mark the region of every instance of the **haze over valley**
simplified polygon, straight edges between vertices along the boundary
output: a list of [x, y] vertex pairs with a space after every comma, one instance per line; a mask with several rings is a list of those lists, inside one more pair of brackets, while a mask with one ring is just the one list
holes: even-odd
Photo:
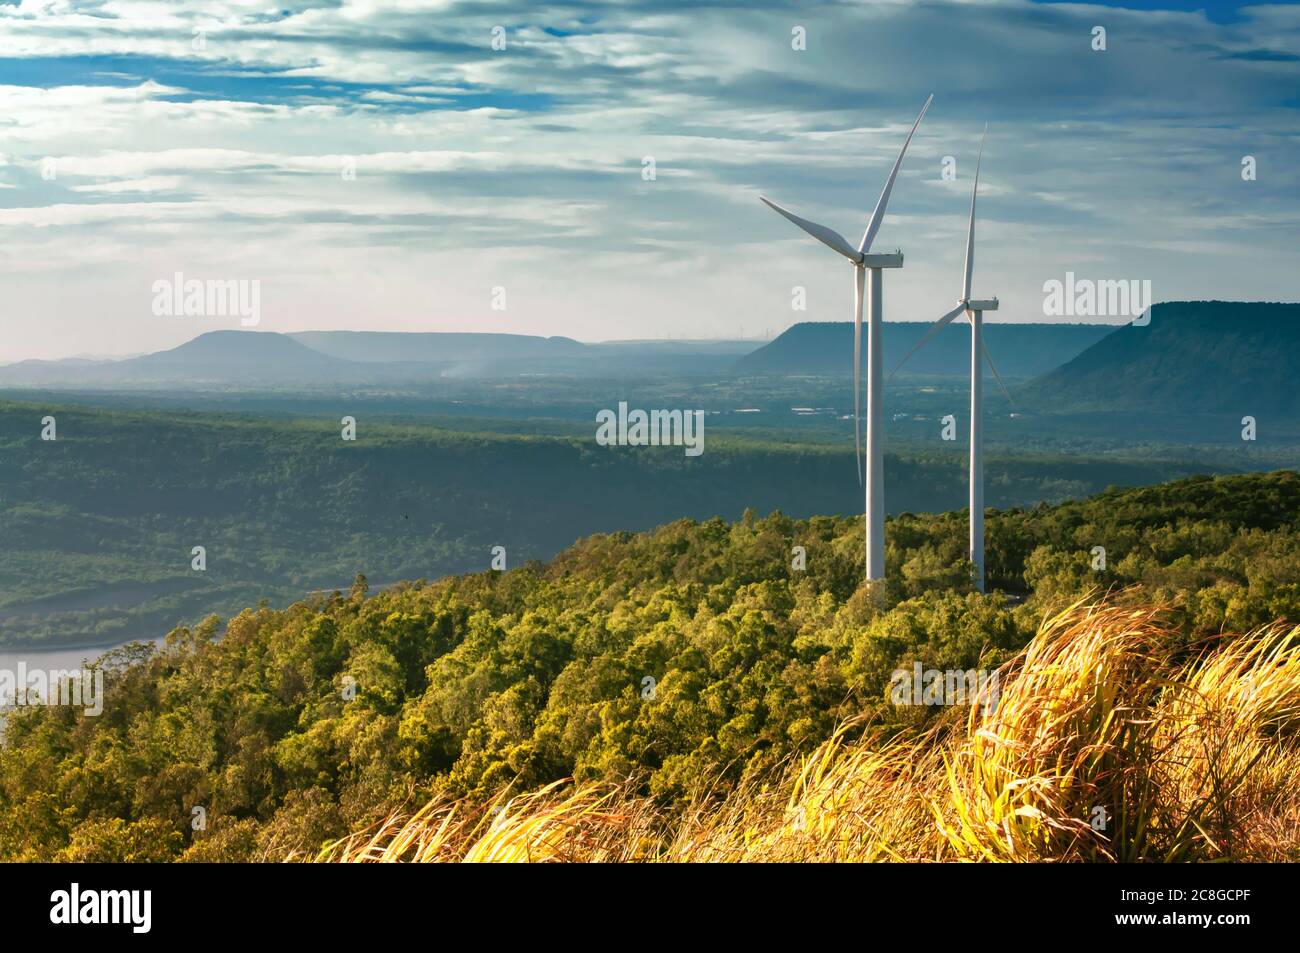
[[[114, 361], [23, 362], [0, 368], [1, 532], [8, 543], [0, 559], [0, 646], [108, 646], [130, 638], [158, 638], [174, 625], [265, 601], [285, 606], [310, 591], [346, 587], [359, 571], [377, 584], [484, 570], [494, 545], [505, 546], [509, 566], [547, 558], [591, 533], [645, 530], [681, 517], [739, 519], [746, 510], [803, 517], [860, 510], [862, 492], [852, 480], [851, 326], [803, 323], [768, 342], [661, 341], [590, 345], [566, 339], [464, 334], [209, 332], [171, 351]], [[1147, 326], [989, 325], [989, 346], [1003, 363], [1013, 403], [990, 390], [988, 504], [1000, 509], [1079, 499], [1114, 486], [1141, 486], [1202, 473], [1237, 473], [1295, 465], [1300, 459], [1300, 420], [1288, 380], [1239, 376], [1242, 350], [1257, 346], [1300, 356], [1298, 306], [1175, 303], [1157, 305]], [[956, 323], [886, 390], [888, 514], [950, 511], [964, 505], [967, 329]], [[700, 408], [705, 422], [704, 453], [695, 460], [666, 448], [602, 447], [595, 442], [596, 412], [619, 404]], [[896, 362], [919, 338], [920, 326], [886, 325], [886, 365]], [[1241, 416], [1251, 412], [1260, 420], [1257, 440], [1243, 442]], [[208, 554], [204, 572], [190, 568], [196, 544]], [[57, 440], [41, 440], [44, 418], [55, 418]], [[341, 440], [345, 416], [355, 420], [355, 440]]]

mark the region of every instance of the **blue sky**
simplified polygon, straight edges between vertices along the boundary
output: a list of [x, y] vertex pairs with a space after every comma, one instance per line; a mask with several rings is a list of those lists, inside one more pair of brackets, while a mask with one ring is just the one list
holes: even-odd
[[[757, 335], [803, 320], [846, 320], [852, 285], [840, 261], [759, 204], [760, 193], [852, 236], [859, 235], [900, 142], [927, 93], [936, 97], [905, 164], [877, 247], [902, 247], [908, 262], [885, 289], [890, 320], [927, 320], [948, 310], [958, 293], [969, 179], [982, 125], [990, 123], [981, 190], [975, 294], [1002, 298], [1001, 320], [1042, 320], [1043, 282], [1066, 276], [1151, 279], [1156, 300], [1208, 297], [1294, 301], [1300, 235], [1300, 6], [1138, 0], [1120, 5], [991, 0], [881, 0], [869, 3], [517, 3], [344, 0], [330, 4], [137, 0], [43, 1], [0, 5], [0, 222], [6, 235], [6, 303], [0, 360], [158, 350], [238, 319], [153, 316], [153, 281], [172, 276], [261, 282], [263, 331], [323, 328], [510, 331], [605, 339]], [[807, 311], [791, 309], [793, 287], [807, 288]], [[1241, 159], [1255, 156], [1257, 179], [1242, 181]], [[1106, 50], [1091, 49], [1096, 26], [1106, 29]], [[806, 31], [806, 50], [792, 49], [793, 29]], [[504, 28], [505, 50], [492, 49], [493, 28]], [[955, 161], [956, 180], [944, 179], [945, 158]]]
[[[1244, 8], [1259, 5], [1233, 0], [1126, 0], [1126, 2], [1113, 2], [1113, 0], [1104, 0], [1094, 6], [1141, 11], [1165, 11], [1204, 12], [1208, 19], [1217, 23], [1228, 23], [1239, 22], [1245, 18]], [[1074, 3], [1076, 0], [1037, 0], [1044, 3]]]

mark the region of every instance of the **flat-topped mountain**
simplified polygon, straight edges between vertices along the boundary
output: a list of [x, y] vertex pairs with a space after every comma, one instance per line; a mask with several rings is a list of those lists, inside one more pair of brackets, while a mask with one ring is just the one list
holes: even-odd
[[[1116, 329], [1111, 325], [1053, 324], [999, 324], [986, 321], [984, 328], [985, 340], [1003, 377], [1034, 377], [1062, 365]], [[851, 374], [853, 347], [853, 325], [848, 322], [806, 322], [795, 325], [768, 344], [739, 360], [735, 369], [742, 373], [770, 375], [793, 374]], [[944, 376], [965, 376], [969, 375], [970, 327], [964, 320], [958, 320], [941, 330], [912, 357], [900, 372], [899, 377]], [[920, 339], [930, 325], [917, 322], [886, 322], [883, 329], [884, 367], [889, 373]]]
[[1250, 415], [1273, 414], [1300, 415], [1300, 388], [1295, 367], [1300, 358], [1300, 304], [1211, 301], [1162, 302], [1152, 308], [1149, 324], [1122, 327], [1054, 370], [1029, 383], [1016, 397], [1031, 406], [1050, 408], [1178, 411]]
[[0, 368], [0, 383], [105, 386], [161, 382], [188, 383], [247, 383], [253, 381], [319, 381], [344, 377], [353, 364], [321, 353], [279, 333], [235, 330], [220, 330], [205, 333], [175, 348], [142, 356], [118, 360], [25, 361]]
[[188, 385], [287, 385], [333, 381], [377, 385], [425, 382], [441, 378], [504, 378], [533, 375], [631, 379], [667, 374], [716, 376], [728, 373], [737, 356], [756, 346], [750, 342], [720, 341], [615, 341], [588, 345], [569, 338], [483, 332], [411, 332], [315, 331], [291, 333], [227, 329], [204, 333], [178, 347], [142, 356], [115, 360], [31, 360], [0, 367], [0, 385], [103, 387], [149, 384]]
[[529, 359], [553, 357], [568, 358], [585, 355], [588, 346], [570, 338], [499, 333], [453, 332], [310, 331], [288, 334], [289, 338], [325, 355], [346, 360], [368, 362], [412, 362], [433, 363], [467, 361]]

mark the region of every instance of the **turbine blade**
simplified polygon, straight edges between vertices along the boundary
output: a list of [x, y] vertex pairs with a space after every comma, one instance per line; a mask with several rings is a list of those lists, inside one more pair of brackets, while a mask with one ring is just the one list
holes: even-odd
[[985, 340], [981, 334], [980, 341], [984, 356], [997, 381], [1003, 395], [1013, 409], [1016, 408], [1016, 404], [1011, 397], [992, 359]]
[[963, 287], [961, 300], [966, 301], [970, 299], [971, 293], [974, 255], [975, 215], [980, 167], [982, 160], [982, 153], [987, 132], [987, 123], [981, 141], [973, 185], [967, 240]]
[[857, 267], [855, 271], [855, 311], [854, 334], [854, 414], [855, 436], [855, 456], [860, 486], [863, 482], [863, 460], [861, 444], [861, 414], [860, 409], [861, 387], [861, 346], [863, 313], [865, 268]]
[[868, 252], [882, 222], [891, 193], [905, 154], [914, 134], [933, 99], [933, 93], [927, 99], [902, 147], [871, 216], [858, 250], [864, 254]]
[[764, 197], [760, 197], [761, 201], [813, 237], [855, 263], [862, 257], [848, 242], [842, 235], [827, 227], [803, 218]]
[[955, 308], [936, 321], [923, 335], [908, 353], [898, 364], [890, 374], [891, 379], [910, 358], [914, 354], [936, 333], [943, 327], [949, 324], [966, 310], [966, 305], [964, 301]]

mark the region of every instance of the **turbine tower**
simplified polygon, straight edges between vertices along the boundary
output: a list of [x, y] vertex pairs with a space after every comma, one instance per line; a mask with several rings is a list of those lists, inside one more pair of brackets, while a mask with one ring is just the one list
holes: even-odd
[[972, 300], [971, 295], [974, 255], [975, 213], [982, 152], [987, 132], [987, 125], [981, 141], [972, 194], [961, 297], [957, 306], [934, 323], [891, 373], [891, 378], [914, 353], [942, 328], [964, 313], [968, 316], [972, 328], [970, 365], [971, 381], [969, 489], [970, 522], [969, 557], [974, 566], [974, 584], [981, 593], [985, 588], [984, 561], [984, 496], [982, 430], [982, 377], [981, 354], [988, 364], [1009, 404], [1011, 399], [983, 340], [982, 329], [982, 312], [998, 310], [997, 298]]
[[867, 414], [865, 500], [865, 574], [868, 581], [884, 579], [884, 532], [882, 375], [883, 268], [900, 268], [904, 261], [900, 251], [889, 254], [871, 254], [870, 249], [884, 217], [889, 198], [908, 146], [933, 99], [932, 94], [927, 99], [913, 125], [894, 164], [857, 249], [834, 230], [803, 218], [761, 196], [764, 203], [809, 234], [849, 260], [854, 267], [854, 397], [855, 453], [860, 484], [863, 480], [861, 409], [861, 363], [863, 302], [866, 297], [868, 320], [867, 361]]

